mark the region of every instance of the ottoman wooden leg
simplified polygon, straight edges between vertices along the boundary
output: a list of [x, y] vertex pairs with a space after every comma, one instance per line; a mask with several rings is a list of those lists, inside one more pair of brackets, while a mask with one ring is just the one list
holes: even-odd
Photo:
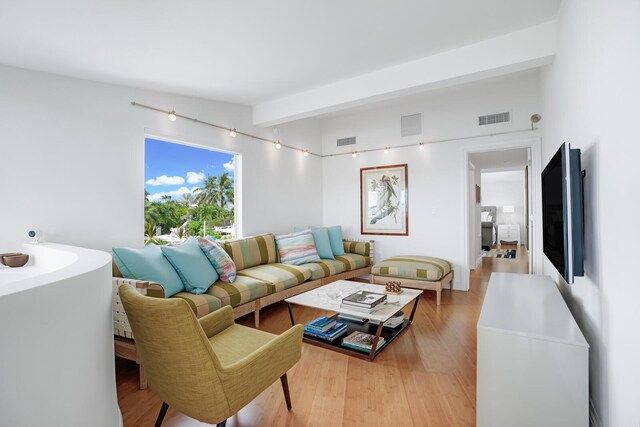
[[437, 291], [437, 305], [439, 306], [441, 303], [441, 290], [437, 290], [436, 293]]
[[146, 376], [143, 364], [139, 363], [138, 365], [139, 369], [139, 388], [142, 390], [147, 389], [148, 385], [147, 383]]

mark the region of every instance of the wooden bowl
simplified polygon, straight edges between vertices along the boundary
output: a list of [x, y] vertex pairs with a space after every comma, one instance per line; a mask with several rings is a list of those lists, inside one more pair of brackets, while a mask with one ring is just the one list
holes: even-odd
[[3, 259], [5, 256], [10, 257], [8, 256], [13, 256], [22, 255], [22, 253], [0, 253], [0, 264], [4, 265], [4, 263]]
[[28, 262], [29, 258], [29, 254], [21, 254], [17, 255], [9, 255], [11, 256], [3, 255], [2, 258], [3, 262], [6, 266], [14, 268], [24, 266]]

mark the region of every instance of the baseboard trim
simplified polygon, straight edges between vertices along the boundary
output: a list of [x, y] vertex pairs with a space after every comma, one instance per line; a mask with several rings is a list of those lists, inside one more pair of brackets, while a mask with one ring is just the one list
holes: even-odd
[[589, 423], [590, 427], [602, 427], [602, 423], [596, 409], [594, 404], [591, 398], [589, 400]]

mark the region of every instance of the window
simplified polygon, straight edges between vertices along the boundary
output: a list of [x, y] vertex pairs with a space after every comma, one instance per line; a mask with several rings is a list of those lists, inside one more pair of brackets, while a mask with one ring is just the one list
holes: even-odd
[[236, 176], [240, 162], [240, 155], [147, 137], [145, 141], [145, 243], [168, 244], [181, 242], [190, 236], [212, 236], [219, 240], [237, 237], [236, 208], [239, 203], [239, 194]]

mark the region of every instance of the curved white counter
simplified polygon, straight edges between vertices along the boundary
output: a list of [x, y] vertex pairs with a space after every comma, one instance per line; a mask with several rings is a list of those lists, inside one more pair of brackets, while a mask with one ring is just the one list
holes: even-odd
[[111, 256], [105, 252], [49, 243], [24, 245], [23, 252], [30, 254], [29, 264], [20, 268], [0, 268], [0, 425], [17, 426], [49, 425], [56, 426], [97, 426], [114, 427], [122, 424], [116, 396], [111, 302]]

